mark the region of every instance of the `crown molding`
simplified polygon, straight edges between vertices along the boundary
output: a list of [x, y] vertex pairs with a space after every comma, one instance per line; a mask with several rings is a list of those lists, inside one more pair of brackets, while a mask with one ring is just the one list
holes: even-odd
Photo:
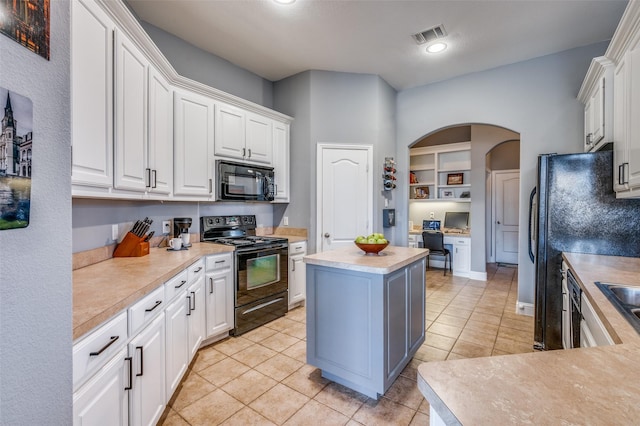
[[621, 19], [605, 54], [606, 57], [611, 59], [617, 64], [628, 49], [630, 45], [640, 34], [640, 1], [636, 0], [630, 0]]
[[[583, 81], [582, 85], [578, 94], [578, 98], [584, 105], [588, 102], [594, 89], [598, 83], [600, 77], [606, 73], [610, 73], [612, 76], [615, 65], [613, 61], [604, 56], [600, 56], [592, 59], [591, 63]], [[608, 76], [604, 78], [610, 77]]]

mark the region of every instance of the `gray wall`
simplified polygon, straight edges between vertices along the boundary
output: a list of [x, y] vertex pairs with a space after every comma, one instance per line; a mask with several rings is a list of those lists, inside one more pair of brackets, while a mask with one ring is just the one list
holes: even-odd
[[[316, 252], [316, 149], [318, 143], [355, 144], [373, 145], [374, 209], [373, 229], [377, 232], [382, 232], [382, 213], [385, 197], [389, 198], [389, 208], [394, 207], [397, 189], [390, 196], [382, 190], [382, 170], [384, 157], [395, 157], [395, 90], [379, 77], [374, 75], [344, 73], [325, 71], [310, 71], [276, 82], [275, 108], [296, 118], [292, 124], [291, 141], [292, 185], [291, 198], [293, 202], [276, 216], [288, 214], [290, 226], [309, 227], [309, 252]], [[384, 230], [386, 235], [393, 240], [394, 230]], [[299, 178], [302, 184], [296, 184]]]
[[519, 169], [520, 151], [520, 140], [513, 140], [511, 141], [504, 142], [496, 146], [487, 154], [488, 166], [489, 170], [512, 170]]
[[0, 231], [0, 425], [68, 425], [72, 423], [72, 363], [71, 358], [72, 336], [71, 223], [70, 144], [70, 71], [69, 38], [70, 16], [68, 1], [57, 0], [50, 3], [50, 61], [45, 60], [4, 36], [0, 36], [0, 86], [30, 98], [33, 103], [33, 166], [30, 223], [28, 228]]
[[[443, 82], [403, 91], [398, 94], [397, 111], [398, 141], [397, 154], [400, 165], [399, 187], [398, 218], [408, 218], [408, 147], [425, 135], [449, 126], [470, 123], [494, 124], [521, 134], [520, 160], [521, 178], [521, 194], [528, 194], [535, 185], [537, 155], [547, 152], [576, 152], [582, 150], [583, 107], [576, 98], [580, 86], [592, 58], [604, 54], [607, 42], [592, 45], [457, 78]], [[534, 303], [534, 268], [527, 255], [527, 234], [520, 232], [519, 302]], [[478, 259], [484, 257], [485, 235], [473, 232], [472, 245], [482, 249], [472, 251], [472, 271], [484, 270]], [[484, 155], [479, 163], [472, 161], [472, 166], [480, 166], [472, 175], [473, 194], [484, 194], [485, 161]], [[472, 231], [484, 227], [485, 204], [474, 206], [472, 208]], [[528, 220], [528, 197], [520, 196], [520, 224], [526, 224]], [[406, 239], [406, 219], [398, 221], [400, 237]], [[477, 192], [475, 185], [483, 187]]]
[[205, 51], [167, 32], [144, 21], [139, 22], [178, 73], [183, 76], [269, 108], [273, 107], [273, 83], [222, 58]]

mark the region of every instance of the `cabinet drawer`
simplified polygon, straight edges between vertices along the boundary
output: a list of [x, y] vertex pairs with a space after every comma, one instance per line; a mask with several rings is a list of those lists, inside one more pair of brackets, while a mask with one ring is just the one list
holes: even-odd
[[452, 242], [454, 245], [463, 245], [468, 246], [470, 243], [470, 239], [468, 238], [454, 238], [453, 237]]
[[182, 292], [186, 289], [186, 285], [188, 281], [188, 273], [186, 269], [172, 278], [164, 284], [165, 292], [165, 300], [168, 302], [172, 300], [175, 296]]
[[297, 243], [293, 243], [289, 245], [289, 255], [302, 254], [306, 253], [306, 242], [299, 242]]
[[196, 262], [187, 268], [188, 274], [188, 282], [191, 283], [193, 282], [201, 276], [204, 276], [205, 270], [205, 263], [203, 259], [201, 259]]
[[131, 336], [134, 336], [140, 329], [160, 312], [164, 311], [164, 286], [160, 286], [155, 290], [133, 305], [129, 309], [129, 332]]
[[94, 331], [89, 334], [73, 346], [73, 381], [74, 389], [84, 382], [90, 373], [102, 367], [111, 357], [115, 353], [126, 344], [128, 336], [127, 331], [127, 311], [122, 312]]
[[211, 271], [226, 268], [232, 268], [232, 256], [231, 252], [226, 254], [216, 255], [206, 257], [206, 270]]

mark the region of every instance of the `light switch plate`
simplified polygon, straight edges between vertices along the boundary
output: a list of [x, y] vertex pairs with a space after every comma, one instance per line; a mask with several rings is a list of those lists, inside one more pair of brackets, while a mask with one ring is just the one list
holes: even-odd
[[169, 221], [162, 221], [162, 233], [168, 235], [170, 232], [171, 226], [171, 222]]

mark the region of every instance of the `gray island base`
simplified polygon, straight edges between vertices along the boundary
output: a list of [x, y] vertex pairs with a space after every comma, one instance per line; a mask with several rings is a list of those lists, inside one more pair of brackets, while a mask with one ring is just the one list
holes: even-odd
[[307, 279], [307, 363], [321, 369], [324, 377], [375, 399], [384, 394], [409, 362], [425, 339], [425, 260], [429, 250], [414, 248], [388, 246], [380, 256], [367, 256], [355, 246], [305, 256]]

